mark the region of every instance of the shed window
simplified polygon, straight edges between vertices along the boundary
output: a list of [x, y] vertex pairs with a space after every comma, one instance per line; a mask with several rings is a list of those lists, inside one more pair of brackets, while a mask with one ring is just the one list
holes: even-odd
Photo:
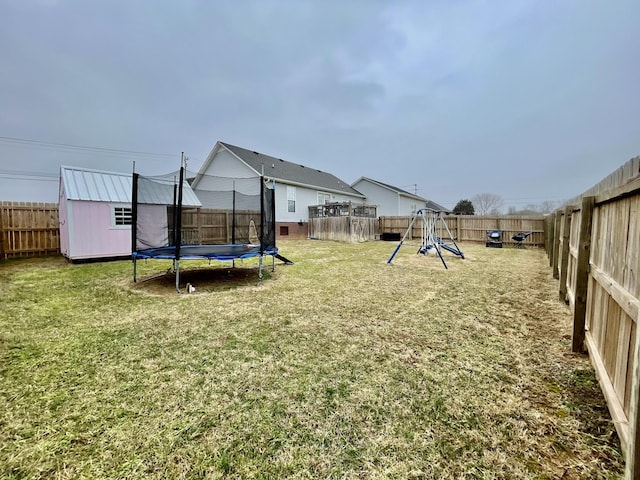
[[296, 187], [287, 186], [287, 204], [288, 206], [287, 211], [290, 212], [295, 213], [296, 195]]
[[114, 225], [117, 226], [130, 226], [132, 223], [132, 211], [131, 207], [113, 207], [113, 211]]

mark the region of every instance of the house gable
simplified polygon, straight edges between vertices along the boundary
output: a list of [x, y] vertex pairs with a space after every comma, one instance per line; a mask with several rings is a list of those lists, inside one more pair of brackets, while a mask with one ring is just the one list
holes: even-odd
[[439, 211], [448, 212], [447, 209], [436, 203], [397, 187], [365, 177], [361, 177], [351, 185], [367, 196], [367, 202], [378, 205], [378, 215], [384, 216], [408, 215], [418, 209], [427, 207]]
[[[351, 185], [355, 188], [367, 184], [374, 186], [379, 189], [385, 189], [395, 193], [398, 195], [409, 198], [415, 201], [422, 203], [426, 203], [428, 200], [422, 197], [404, 190], [397, 187], [365, 177], [362, 177]], [[361, 188], [365, 188], [364, 186]]]

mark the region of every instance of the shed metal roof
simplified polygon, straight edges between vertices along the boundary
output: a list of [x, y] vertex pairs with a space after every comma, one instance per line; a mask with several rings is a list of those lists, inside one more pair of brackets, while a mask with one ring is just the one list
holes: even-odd
[[219, 143], [255, 170], [258, 174], [262, 174], [264, 169], [264, 176], [268, 178], [309, 186], [313, 188], [324, 189], [334, 192], [340, 192], [354, 196], [365, 198], [363, 194], [359, 192], [348, 184], [332, 174], [313, 168], [291, 162], [254, 151], [226, 143], [220, 142]]
[[[131, 203], [132, 185], [132, 173], [118, 173], [75, 167], [61, 166], [61, 178], [66, 198], [70, 200], [122, 203]], [[168, 180], [157, 182], [144, 182], [144, 186], [139, 188], [138, 197], [140, 203], [161, 204], [173, 204], [173, 188], [168, 186]], [[183, 190], [183, 205], [192, 206], [200, 206], [200, 203], [189, 185], [185, 182]]]
[[99, 201], [131, 203], [132, 179], [132, 175], [81, 168], [61, 166], [61, 176], [64, 187], [64, 191], [67, 199], [72, 200]]

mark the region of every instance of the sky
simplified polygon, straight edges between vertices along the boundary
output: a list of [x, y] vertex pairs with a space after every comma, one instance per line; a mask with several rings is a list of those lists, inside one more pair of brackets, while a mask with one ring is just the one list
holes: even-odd
[[60, 165], [126, 172], [134, 167], [142, 174], [161, 174], [179, 169], [182, 151], [189, 157], [189, 169], [198, 169], [218, 140], [329, 172], [350, 184], [363, 176], [400, 187], [451, 208], [460, 200], [486, 192], [502, 196], [505, 209], [573, 198], [640, 153], [640, 3], [636, 0], [509, 0], [419, 0], [415, 1], [341, 0], [179, 0], [0, 0], [0, 200], [57, 202]]

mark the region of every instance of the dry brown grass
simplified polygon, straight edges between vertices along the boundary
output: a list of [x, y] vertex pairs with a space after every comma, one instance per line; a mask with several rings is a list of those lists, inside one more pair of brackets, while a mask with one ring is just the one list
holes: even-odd
[[[314, 241], [287, 241], [279, 247], [296, 264], [278, 267], [258, 284], [254, 262], [246, 262], [236, 271], [200, 269], [182, 276], [198, 288], [193, 295], [175, 295], [172, 279], [158, 278], [132, 285], [129, 263], [67, 265], [57, 260], [14, 262], [0, 266], [6, 296], [1, 314], [0, 360], [2, 367], [0, 474], [8, 477], [342, 478], [619, 478], [623, 465], [615, 433], [587, 358], [570, 353], [570, 313], [557, 299], [556, 286], [542, 250], [486, 249], [477, 245], [463, 245], [466, 261], [447, 255], [448, 271], [432, 256], [415, 255], [413, 247], [404, 247], [391, 265], [385, 264], [395, 244], [382, 242], [353, 245]], [[151, 278], [169, 265], [151, 261], [140, 265], [141, 276]]]

